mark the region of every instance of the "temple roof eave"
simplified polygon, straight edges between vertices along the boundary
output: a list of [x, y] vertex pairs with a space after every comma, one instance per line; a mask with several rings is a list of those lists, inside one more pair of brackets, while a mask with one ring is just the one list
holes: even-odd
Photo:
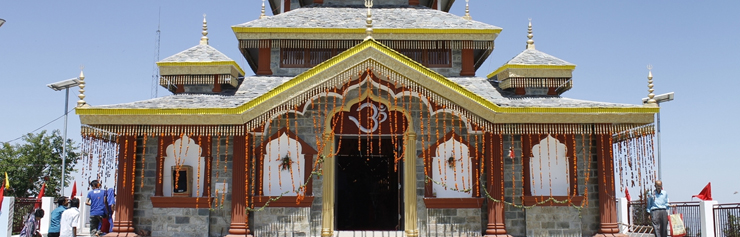
[[[459, 102], [464, 107], [495, 123], [508, 120], [529, 121], [539, 121], [543, 119], [555, 123], [571, 123], [582, 120], [594, 123], [651, 123], [653, 114], [658, 112], [658, 108], [651, 108], [639, 106], [612, 104], [593, 104], [589, 106], [578, 106], [579, 102], [570, 107], [557, 106], [557, 102], [548, 102], [543, 99], [534, 106], [512, 106], [496, 101], [500, 95], [481, 96], [485, 90], [473, 91], [452, 80], [438, 74], [383, 45], [374, 40], [369, 40], [293, 78], [283, 78], [267, 92], [257, 91], [247, 91], [237, 92], [242, 101], [234, 101], [234, 97], [210, 95], [179, 95], [140, 102], [135, 102], [140, 104], [151, 103], [156, 100], [179, 99], [196, 99], [226, 102], [217, 107], [201, 103], [188, 103], [200, 107], [194, 108], [161, 108], [157, 103], [148, 108], [133, 108], [129, 106], [102, 106], [87, 108], [79, 108], [75, 111], [81, 118], [82, 124], [159, 124], [163, 123], [182, 124], [234, 124], [245, 123], [271, 108], [270, 103], [279, 103], [292, 95], [305, 89], [306, 83], [317, 83], [320, 78], [327, 78], [358, 63], [357, 60], [367, 60], [368, 57], [379, 62], [389, 64], [402, 75], [412, 75], [416, 77], [424, 77], [432, 79], [424, 84], [431, 90], [449, 94], [450, 100]], [[367, 52], [350, 60], [344, 60], [362, 52]], [[479, 84], [486, 78], [477, 78], [473, 81]], [[255, 87], [243, 84], [242, 87]]]

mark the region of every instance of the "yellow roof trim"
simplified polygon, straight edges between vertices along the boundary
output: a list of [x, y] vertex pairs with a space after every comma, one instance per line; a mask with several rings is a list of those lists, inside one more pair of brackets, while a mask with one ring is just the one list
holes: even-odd
[[[650, 107], [632, 107], [626, 108], [620, 107], [602, 108], [580, 107], [557, 108], [547, 107], [501, 107], [474, 93], [403, 55], [374, 40], [367, 40], [352, 48], [300, 74], [294, 78], [242, 105], [232, 108], [196, 108], [190, 109], [186, 108], [170, 109], [139, 109], [117, 108], [112, 109], [98, 108], [76, 108], [76, 114], [81, 115], [174, 115], [197, 114], [241, 114], [263, 102], [308, 79], [328, 68], [368, 48], [374, 48], [453, 90], [496, 112], [505, 113], [657, 113], [660, 108]], [[557, 66], [557, 68], [573, 68], [576, 66]]]
[[573, 70], [577, 67], [574, 65], [531, 65], [511, 64], [505, 64], [493, 72], [487, 75], [487, 78], [491, 78], [494, 76], [507, 69], [568, 69]]
[[[277, 27], [273, 28], [253, 27], [245, 27], [233, 26], [232, 29], [235, 33], [355, 33], [364, 34], [366, 30], [365, 28], [293, 28]], [[499, 34], [502, 29], [421, 29], [417, 28], [399, 29], [375, 28], [373, 29], [375, 34]]]
[[245, 73], [239, 65], [234, 61], [212, 61], [210, 62], [157, 62], [156, 64], [159, 66], [215, 66], [230, 65], [235, 67], [241, 74], [242, 75], [246, 75]]

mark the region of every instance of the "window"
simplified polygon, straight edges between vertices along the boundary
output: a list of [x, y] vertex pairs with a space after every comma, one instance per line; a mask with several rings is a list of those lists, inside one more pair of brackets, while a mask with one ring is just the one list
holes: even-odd
[[290, 48], [282, 48], [280, 56], [281, 67], [286, 68], [308, 68], [313, 67], [329, 59], [337, 54], [337, 50], [329, 49], [310, 49], [296, 48], [298, 49]]
[[423, 65], [427, 67], [436, 68], [447, 67], [451, 67], [451, 49], [411, 49], [399, 50], [400, 53]]

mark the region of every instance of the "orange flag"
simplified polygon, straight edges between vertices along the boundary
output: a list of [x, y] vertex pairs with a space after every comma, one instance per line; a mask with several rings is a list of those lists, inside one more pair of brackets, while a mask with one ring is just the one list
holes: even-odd
[[2, 204], [4, 197], [4, 193], [5, 187], [4, 185], [0, 185], [0, 213], [2, 210]]
[[692, 198], [695, 197], [705, 201], [710, 201], [712, 200], [711, 191], [711, 182], [709, 182], [702, 190], [698, 195], [693, 195]]
[[628, 189], [625, 188], [625, 196], [629, 203], [630, 200], [631, 202], [631, 197], [629, 193]]
[[34, 206], [34, 209], [36, 209], [40, 208], [42, 200], [43, 195], [44, 197], [45, 187], [45, 183], [43, 184], [38, 196], [37, 197], [37, 201]]

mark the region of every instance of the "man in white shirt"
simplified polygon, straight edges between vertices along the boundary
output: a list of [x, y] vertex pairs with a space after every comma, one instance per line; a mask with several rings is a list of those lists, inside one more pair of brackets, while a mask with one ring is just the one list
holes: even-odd
[[80, 214], [78, 208], [79, 208], [80, 200], [76, 198], [74, 198], [69, 201], [69, 208], [62, 213], [61, 221], [60, 226], [60, 237], [77, 237], [77, 230], [79, 226], [80, 219]]

